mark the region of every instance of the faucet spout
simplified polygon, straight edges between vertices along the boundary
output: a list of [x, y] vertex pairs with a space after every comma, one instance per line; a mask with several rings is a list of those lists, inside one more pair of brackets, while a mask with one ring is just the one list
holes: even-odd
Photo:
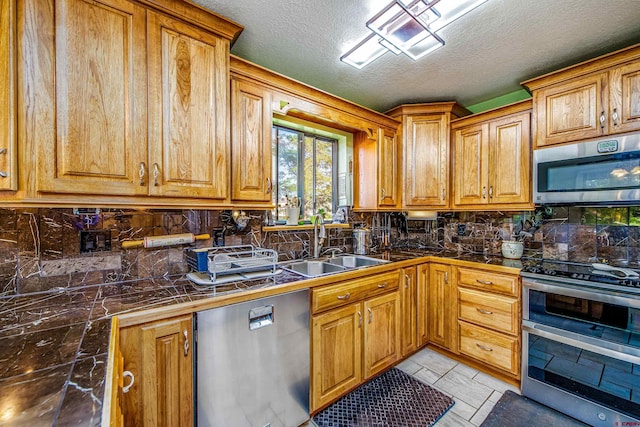
[[317, 214], [314, 218], [314, 245], [313, 258], [318, 258], [323, 242], [326, 237], [326, 232], [323, 215]]

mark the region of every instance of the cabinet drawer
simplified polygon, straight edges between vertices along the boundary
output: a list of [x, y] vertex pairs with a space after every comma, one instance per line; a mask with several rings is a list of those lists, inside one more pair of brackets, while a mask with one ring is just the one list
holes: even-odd
[[503, 332], [509, 333], [514, 335], [518, 333], [518, 324], [517, 320], [519, 315], [517, 299], [504, 296], [491, 294], [474, 290], [458, 288], [459, 304], [459, 319]]
[[519, 277], [510, 275], [473, 269], [461, 268], [457, 268], [458, 275], [457, 282], [459, 286], [466, 286], [493, 292], [503, 293], [515, 296], [518, 296]]
[[362, 279], [358, 279], [340, 283], [335, 285], [314, 289], [312, 293], [312, 312], [316, 313], [381, 294], [392, 291], [397, 290], [399, 285], [398, 281], [399, 273], [396, 271], [393, 272], [370, 276]]
[[519, 371], [518, 339], [463, 322], [459, 320], [459, 352], [486, 363], [495, 367], [517, 375]]

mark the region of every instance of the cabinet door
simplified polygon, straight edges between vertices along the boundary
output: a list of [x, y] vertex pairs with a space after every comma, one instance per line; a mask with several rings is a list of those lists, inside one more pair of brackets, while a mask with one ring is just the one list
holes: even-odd
[[158, 322], [142, 327], [141, 341], [142, 355], [143, 410], [145, 425], [151, 420], [151, 425], [193, 426], [193, 392], [192, 333], [192, 319], [190, 315], [180, 318]]
[[17, 190], [16, 157], [16, 35], [16, 0], [0, 0], [0, 63], [5, 65], [0, 68], [0, 190]]
[[402, 269], [403, 277], [400, 287], [401, 305], [401, 330], [400, 334], [401, 340], [401, 356], [403, 357], [415, 351], [418, 347], [417, 342], [418, 338], [417, 325], [417, 271], [416, 267], [410, 267]]
[[536, 125], [535, 146], [539, 147], [590, 138], [597, 137], [607, 132], [606, 127], [606, 114], [608, 110], [608, 96], [606, 92], [607, 72], [574, 79], [568, 82], [555, 85], [534, 92], [534, 105]]
[[429, 282], [429, 264], [422, 264], [417, 266], [417, 346], [421, 347], [425, 345], [429, 342], [429, 294], [428, 290]]
[[272, 127], [271, 93], [267, 88], [241, 80], [231, 80], [231, 91], [232, 109], [231, 113], [232, 133], [232, 200], [270, 202], [272, 186], [271, 180], [272, 144], [271, 136]]
[[429, 336], [429, 341], [454, 352], [457, 341], [457, 327], [456, 323], [457, 317], [457, 311], [455, 307], [455, 296], [453, 282], [452, 267], [447, 265], [437, 264], [431, 264], [430, 267], [428, 288], [429, 296], [428, 316]]
[[530, 160], [531, 156], [530, 139], [530, 113], [525, 113], [506, 117], [503, 119], [490, 122], [489, 132], [490, 146], [490, 159], [489, 164], [491, 165], [488, 194], [490, 203], [531, 203], [531, 171]]
[[187, 24], [159, 14], [148, 12], [149, 66], [149, 194], [161, 196], [225, 199], [228, 195], [228, 122], [229, 118], [227, 106], [228, 94], [228, 42]]
[[634, 131], [640, 129], [640, 62], [637, 62], [616, 68], [609, 73], [610, 79], [610, 98], [609, 129], [610, 133], [614, 133]]
[[455, 135], [455, 152], [454, 181], [455, 205], [478, 205], [488, 203], [488, 172], [489, 150], [488, 141], [489, 127], [487, 123], [483, 123], [456, 130]]
[[362, 379], [362, 325], [363, 319], [362, 304], [354, 304], [349, 306], [334, 310], [312, 317], [312, 363], [311, 386], [311, 410], [313, 411], [328, 403], [359, 384]]
[[125, 361], [125, 369], [132, 372], [135, 377], [134, 385], [124, 397], [125, 424], [140, 426], [193, 426], [193, 401], [192, 316], [189, 315], [128, 328], [121, 330], [121, 346]]
[[141, 181], [139, 172], [147, 154], [146, 114], [147, 104], [145, 10], [126, 0], [56, 0], [52, 8], [48, 1], [26, 0], [24, 7], [24, 58], [29, 70], [24, 77], [24, 103], [29, 106], [23, 123], [25, 144], [37, 151], [37, 190], [45, 192], [120, 195], [147, 194], [147, 184]]
[[423, 116], [406, 116], [403, 132], [404, 136], [404, 193], [403, 204], [408, 207], [423, 207], [446, 206], [448, 202], [449, 140], [448, 118], [442, 114]]
[[397, 143], [395, 134], [389, 134], [381, 129], [379, 133], [378, 160], [378, 190], [379, 194], [378, 205], [381, 207], [394, 207], [398, 205], [397, 178]]
[[119, 341], [120, 337], [119, 330], [118, 319], [115, 315], [111, 321], [111, 329], [109, 337], [109, 344], [104, 391], [104, 398], [101, 419], [102, 425], [113, 427], [117, 427], [124, 426], [124, 420], [122, 408], [123, 382], [123, 359]]
[[400, 356], [400, 338], [399, 334], [400, 318], [400, 303], [397, 291], [368, 300], [364, 302], [364, 314], [365, 318], [364, 329], [364, 379], [368, 378], [380, 372], [397, 361]]

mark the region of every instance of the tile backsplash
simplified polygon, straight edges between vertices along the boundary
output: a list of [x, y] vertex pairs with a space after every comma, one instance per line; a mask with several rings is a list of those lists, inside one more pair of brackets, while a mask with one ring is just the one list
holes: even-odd
[[[77, 214], [70, 208], [21, 208], [17, 209], [0, 209], [0, 296], [44, 292], [60, 288], [77, 287], [181, 275], [188, 271], [182, 247], [122, 250], [121, 241], [178, 233], [211, 234], [214, 229], [224, 231], [226, 245], [250, 244], [275, 249], [282, 260], [309, 257], [313, 243], [313, 232], [309, 230], [263, 232], [262, 228], [265, 218], [265, 211], [248, 211], [249, 225], [239, 232], [231, 218], [230, 211], [208, 210], [157, 210], [103, 209], [97, 214]], [[351, 213], [350, 223], [373, 225], [389, 225], [389, 244], [396, 248], [423, 248], [500, 256], [501, 242], [519, 231], [525, 246], [525, 256], [586, 262], [603, 261], [626, 263], [633, 268], [640, 268], [640, 207], [603, 208], [575, 207], [547, 207], [531, 212], [470, 212], [440, 213], [435, 220], [404, 221], [402, 213]], [[97, 232], [108, 237], [112, 244], [101, 251], [80, 253], [82, 231]], [[352, 247], [351, 229], [330, 229], [323, 247], [334, 247], [350, 253]], [[205, 247], [213, 245], [211, 239], [196, 242], [196, 246]]]

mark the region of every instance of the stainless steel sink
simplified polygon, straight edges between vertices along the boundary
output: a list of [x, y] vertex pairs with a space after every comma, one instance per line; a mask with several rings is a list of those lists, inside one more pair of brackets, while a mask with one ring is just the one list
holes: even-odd
[[378, 265], [388, 261], [383, 260], [360, 255], [344, 255], [328, 259], [328, 262], [332, 264], [342, 266], [349, 269]]
[[314, 260], [305, 260], [303, 261], [299, 261], [291, 264], [285, 265], [282, 268], [286, 270], [292, 271], [305, 277], [314, 277], [341, 272], [346, 270], [345, 267], [338, 265], [326, 262]]

